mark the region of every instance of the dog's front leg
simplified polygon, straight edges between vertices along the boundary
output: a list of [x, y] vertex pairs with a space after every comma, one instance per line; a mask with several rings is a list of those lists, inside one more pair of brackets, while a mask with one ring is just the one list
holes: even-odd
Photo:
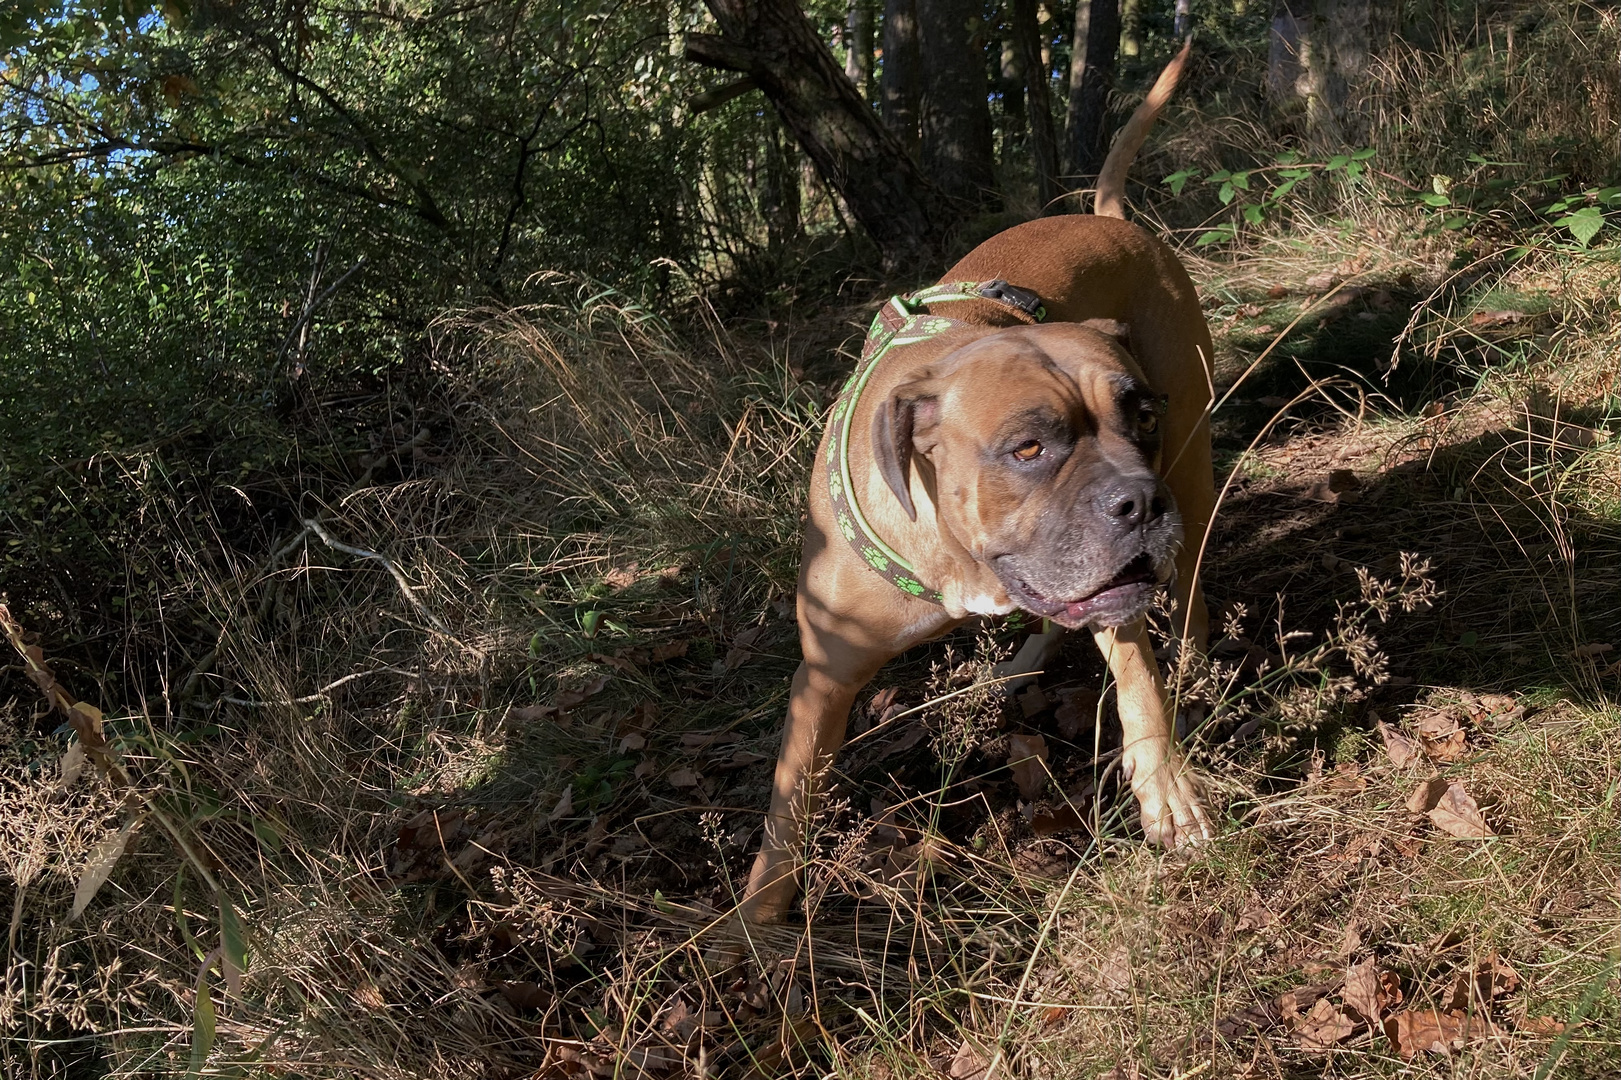
[[745, 919], [757, 923], [779, 922], [797, 891], [804, 824], [817, 809], [821, 776], [830, 767], [844, 739], [849, 713], [856, 694], [871, 674], [857, 682], [829, 669], [802, 661], [794, 676], [762, 846], [754, 864], [741, 910]]
[[1117, 684], [1118, 708], [1123, 730], [1122, 768], [1140, 805], [1143, 828], [1148, 839], [1170, 849], [1213, 836], [1194, 778], [1174, 742], [1174, 724], [1162, 679], [1157, 668], [1145, 621], [1140, 619], [1127, 627], [1094, 629], [1094, 637]]

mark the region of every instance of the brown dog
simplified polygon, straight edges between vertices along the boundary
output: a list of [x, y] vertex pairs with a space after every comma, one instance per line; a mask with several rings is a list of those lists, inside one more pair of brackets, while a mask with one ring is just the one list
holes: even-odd
[[943, 286], [885, 306], [868, 341], [867, 354], [835, 407], [814, 468], [797, 600], [803, 659], [794, 678], [769, 815], [743, 906], [745, 918], [762, 923], [781, 918], [796, 890], [804, 823], [816, 807], [818, 783], [842, 744], [853, 699], [886, 661], [974, 616], [1025, 610], [1065, 627], [1090, 627], [1117, 683], [1124, 763], [1149, 838], [1169, 846], [1211, 835], [1199, 796], [1174, 744], [1174, 723], [1142, 617], [1160, 583], [1173, 580], [1181, 636], [1202, 650], [1208, 617], [1197, 581], [1198, 558], [1214, 506], [1209, 427], [1211, 343], [1193, 285], [1174, 255], [1158, 240], [1120, 218], [1124, 173], [1181, 72], [1187, 49], [1169, 66], [1118, 140], [1099, 179], [1098, 215], [1045, 218], [1014, 227], [987, 241], [946, 273]]

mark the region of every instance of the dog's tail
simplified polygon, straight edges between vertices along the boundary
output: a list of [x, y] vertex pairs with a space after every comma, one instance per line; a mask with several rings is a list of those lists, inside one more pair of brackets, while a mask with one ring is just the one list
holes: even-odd
[[1128, 170], [1159, 114], [1174, 92], [1190, 53], [1191, 37], [1178, 55], [1164, 69], [1141, 105], [1137, 108], [1121, 131], [1105, 160], [1098, 180], [1094, 208], [1095, 215], [1125, 219], [1123, 196]]

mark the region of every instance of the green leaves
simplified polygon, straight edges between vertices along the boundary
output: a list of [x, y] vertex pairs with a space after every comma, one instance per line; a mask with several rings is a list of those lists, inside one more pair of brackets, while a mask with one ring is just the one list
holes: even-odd
[[1568, 229], [1581, 248], [1586, 249], [1605, 225], [1605, 219], [1602, 211], [1596, 206], [1587, 206], [1566, 215], [1554, 222], [1555, 227]]
[[[1259, 226], [1294, 192], [1298, 185], [1316, 173], [1339, 173], [1351, 180], [1360, 179], [1375, 152], [1371, 147], [1336, 155], [1321, 163], [1301, 162], [1299, 151], [1289, 150], [1277, 154], [1273, 165], [1237, 171], [1219, 170], [1203, 178], [1205, 184], [1215, 185], [1219, 203], [1237, 211], [1239, 220], [1221, 223], [1199, 235], [1195, 241], [1197, 248], [1234, 241], [1244, 226]], [[1180, 195], [1188, 182], [1201, 176], [1199, 169], [1189, 168], [1167, 175], [1163, 181], [1175, 195]]]
[[200, 1076], [215, 1039], [215, 1011], [205, 969], [199, 974], [196, 990], [192, 1043], [187, 1078]]
[[241, 978], [248, 971], [249, 949], [247, 936], [240, 918], [229, 896], [222, 892], [219, 897], [221, 932], [222, 973], [233, 997], [239, 996], [241, 992]]
[[1200, 170], [1193, 168], [1189, 168], [1171, 174], [1165, 177], [1163, 181], [1171, 190], [1173, 195], [1180, 196], [1188, 180], [1200, 176]]
[[1554, 228], [1567, 230], [1583, 250], [1587, 249], [1609, 221], [1605, 215], [1607, 209], [1621, 208], [1621, 185], [1598, 189], [1589, 189], [1578, 194], [1562, 197], [1544, 209], [1543, 214], [1556, 219], [1552, 222]]

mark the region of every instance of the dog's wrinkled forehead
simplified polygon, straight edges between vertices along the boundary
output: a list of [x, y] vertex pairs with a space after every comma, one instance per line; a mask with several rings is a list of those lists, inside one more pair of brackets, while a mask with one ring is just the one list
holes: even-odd
[[1116, 398], [1123, 380], [1142, 384], [1142, 373], [1126, 348], [1123, 327], [1115, 334], [1107, 330], [1120, 324], [1093, 325], [1059, 323], [1005, 330], [974, 341], [948, 356], [938, 376], [945, 385], [942, 418], [969, 423], [989, 435], [1011, 418], [1028, 411], [1033, 404], [1044, 403], [1065, 414], [1078, 408], [1096, 413]]

